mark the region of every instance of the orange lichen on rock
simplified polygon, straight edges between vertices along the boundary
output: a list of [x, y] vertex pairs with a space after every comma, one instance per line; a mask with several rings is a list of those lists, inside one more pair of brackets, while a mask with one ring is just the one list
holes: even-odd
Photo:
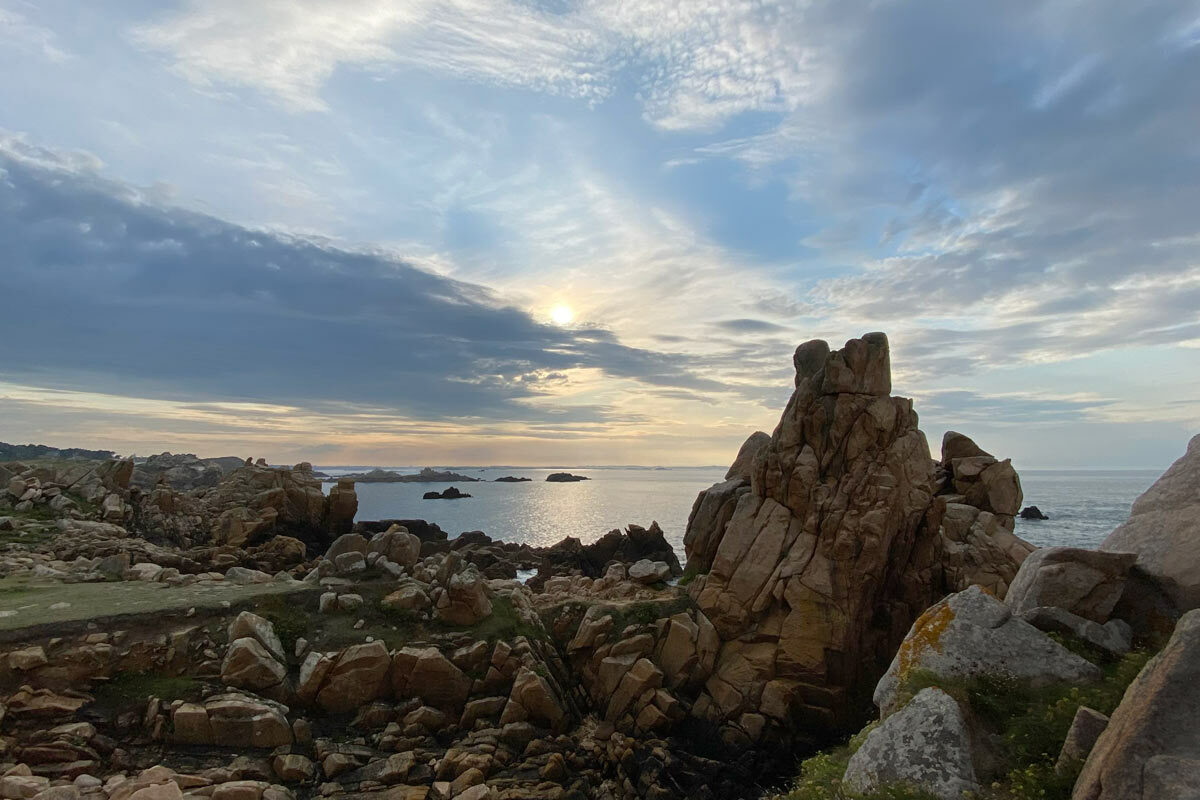
[[898, 652], [899, 667], [898, 678], [901, 682], [905, 680], [912, 666], [918, 662], [922, 651], [927, 647], [941, 653], [941, 637], [955, 617], [955, 613], [948, 602], [944, 601], [926, 610], [914, 624], [912, 633], [902, 644]]

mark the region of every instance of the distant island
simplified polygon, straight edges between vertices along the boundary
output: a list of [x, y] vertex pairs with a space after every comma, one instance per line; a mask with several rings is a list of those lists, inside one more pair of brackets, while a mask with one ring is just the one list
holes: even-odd
[[559, 472], [549, 474], [546, 479], [547, 482], [573, 482], [591, 480], [588, 477], [576, 475], [566, 472]]
[[442, 492], [433, 491], [425, 492], [422, 499], [457, 499], [470, 498], [471, 495], [463, 492], [455, 487], [451, 486]]
[[439, 471], [425, 466], [418, 474], [403, 474], [378, 468], [365, 473], [350, 474], [341, 477], [364, 483], [409, 483], [432, 482], [478, 482], [479, 479], [448, 471]]
[[533, 480], [528, 477], [506, 476], [494, 479], [494, 482], [505, 482], [509, 483], [522, 482], [530, 482]]

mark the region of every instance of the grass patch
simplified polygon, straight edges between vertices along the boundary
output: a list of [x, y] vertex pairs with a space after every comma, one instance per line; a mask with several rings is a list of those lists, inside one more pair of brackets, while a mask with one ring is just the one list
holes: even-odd
[[185, 676], [173, 676], [151, 672], [121, 672], [108, 681], [99, 685], [93, 693], [98, 707], [113, 710], [121, 710], [133, 707], [144, 706], [150, 697], [158, 697], [166, 703], [177, 699], [192, 701], [200, 699], [203, 683], [197, 679]]
[[256, 612], [271, 623], [283, 646], [285, 653], [294, 653], [297, 639], [307, 637], [311, 629], [312, 613], [297, 603], [295, 598], [277, 595], [263, 598], [256, 608]]

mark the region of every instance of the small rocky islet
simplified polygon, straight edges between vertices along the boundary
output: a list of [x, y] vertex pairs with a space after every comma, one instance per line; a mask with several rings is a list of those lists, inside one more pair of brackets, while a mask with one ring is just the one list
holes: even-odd
[[313, 797], [447, 800], [497, 798], [929, 798], [1188, 798], [1200, 794], [1200, 438], [1135, 504], [1130, 518], [1097, 550], [1032, 547], [1012, 532], [1024, 498], [1013, 465], [951, 431], [934, 460], [910, 399], [891, 396], [890, 350], [883, 334], [869, 334], [835, 351], [819, 340], [796, 350], [794, 391], [774, 432], [749, 436], [723, 481], [701, 492], [689, 518], [682, 566], [657, 524], [612, 531], [588, 545], [574, 536], [542, 549], [469, 531], [454, 538], [423, 520], [358, 520], [355, 478], [343, 477], [326, 494], [309, 464], [272, 468], [261, 460], [206, 460], [168, 454], [141, 461], [32, 451], [0, 467], [0, 798], [7, 800], [288, 800]]

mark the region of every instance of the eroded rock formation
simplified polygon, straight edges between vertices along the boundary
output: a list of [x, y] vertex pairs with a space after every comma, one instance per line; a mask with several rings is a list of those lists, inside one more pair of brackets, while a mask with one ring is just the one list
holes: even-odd
[[860, 689], [874, 685], [913, 619], [935, 599], [977, 583], [1002, 596], [1031, 546], [1012, 534], [1021, 499], [1020, 483], [1009, 462], [995, 459], [962, 434], [948, 433], [939, 463], [932, 459], [910, 399], [891, 396], [890, 354], [886, 335], [872, 332], [834, 352], [821, 340], [805, 343], [795, 351], [795, 390], [772, 436], [755, 433], [743, 447], [726, 479], [697, 498], [685, 538], [692, 595], [723, 641], [714, 671], [695, 706], [708, 720], [757, 731], [836, 730], [855, 722], [863, 701]]

